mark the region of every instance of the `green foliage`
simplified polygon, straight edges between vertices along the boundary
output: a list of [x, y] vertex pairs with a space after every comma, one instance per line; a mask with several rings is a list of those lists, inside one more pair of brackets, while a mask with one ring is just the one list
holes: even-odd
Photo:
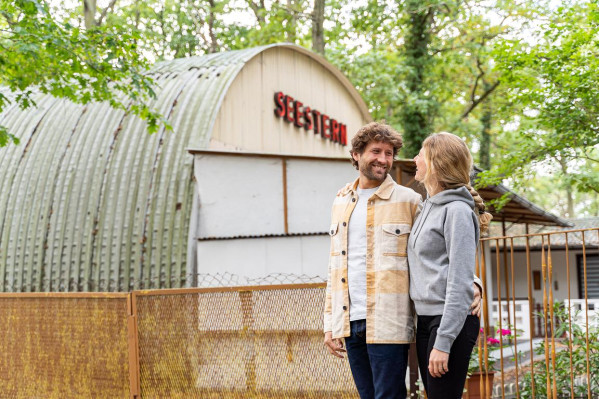
[[[375, 120], [385, 120], [403, 133], [405, 146], [400, 156], [409, 158], [417, 152], [423, 139], [433, 131], [450, 131], [463, 137], [472, 150], [476, 162], [493, 169], [484, 173], [477, 186], [505, 183], [535, 202], [561, 214], [597, 214], [599, 183], [598, 81], [599, 15], [597, 2], [589, 0], [563, 3], [557, 10], [552, 0], [533, 0], [528, 2], [463, 0], [459, 1], [422, 0], [353, 2], [345, 0], [325, 0], [325, 57], [342, 71], [360, 92]], [[0, 46], [0, 83], [18, 94], [0, 93], [0, 111], [12, 102], [23, 107], [34, 105], [32, 88], [80, 102], [105, 101], [148, 118], [151, 131], [161, 123], [159, 115], [143, 105], [153, 95], [151, 79], [145, 75], [146, 57], [153, 61], [239, 49], [279, 42], [291, 42], [311, 49], [313, 0], [264, 1], [260, 0], [160, 0], [111, 2], [107, 9], [97, 8], [96, 28], [84, 30], [82, 2], [70, 10], [62, 2], [50, 9], [46, 0], [0, 0]], [[0, 126], [0, 146], [17, 139]]]
[[[13, 92], [14, 96], [0, 95], [0, 111], [13, 102], [22, 108], [36, 105], [33, 96], [36, 91], [84, 104], [93, 101], [107, 101], [114, 107], [126, 110], [132, 104], [131, 111], [147, 120], [150, 133], [156, 131], [160, 123], [164, 123], [160, 115], [146, 105], [148, 99], [155, 97], [152, 78], [144, 74], [147, 65], [137, 52], [135, 35], [125, 33], [113, 27], [85, 30], [68, 23], [61, 23], [52, 15], [48, 3], [43, 0], [22, 0], [16, 1], [0, 0], [0, 48], [0, 84]], [[0, 127], [0, 146], [17, 141], [4, 127]]]
[[[599, 369], [599, 329], [591, 325], [588, 332], [588, 342], [585, 330], [575, 323], [570, 323], [567, 309], [560, 303], [554, 303], [554, 310], [556, 326], [553, 336], [557, 345], [553, 348], [550, 339], [547, 346], [544, 342], [535, 349], [536, 355], [544, 355], [546, 350], [549, 354], [555, 348], [555, 368], [550, 357], [549, 363], [542, 361], [535, 361], [534, 368], [534, 397], [551, 397], [551, 392], [547, 392], [548, 381], [551, 390], [555, 382], [558, 398], [572, 398], [571, 376], [575, 377], [587, 376], [587, 351], [589, 358], [591, 391], [596, 393], [599, 389], [599, 376], [595, 371]], [[520, 391], [522, 399], [533, 398], [533, 373], [529, 372], [524, 375], [523, 385]], [[586, 398], [588, 389], [586, 383], [573, 386], [574, 397]], [[588, 324], [593, 324], [591, 319]], [[576, 317], [572, 313], [572, 318]]]
[[[535, 40], [529, 42], [513, 39], [504, 39], [497, 45], [494, 54], [498, 67], [502, 72], [502, 83], [509, 88], [506, 93], [509, 104], [518, 104], [522, 112], [517, 114], [506, 106], [501, 111], [505, 114], [510, 114], [511, 123], [516, 127], [509, 153], [504, 154], [491, 173], [484, 174], [484, 184], [496, 182], [508, 177], [518, 180], [549, 162], [562, 161], [566, 164], [575, 166], [582, 161], [599, 162], [593, 155], [599, 144], [599, 129], [597, 123], [599, 116], [599, 78], [595, 72], [599, 66], [597, 50], [599, 46], [599, 11], [597, 3], [592, 1], [583, 1], [559, 8], [547, 22], [539, 24], [534, 33]], [[583, 169], [571, 174], [566, 170], [555, 172], [578, 191], [599, 191], [599, 176], [595, 168]]]

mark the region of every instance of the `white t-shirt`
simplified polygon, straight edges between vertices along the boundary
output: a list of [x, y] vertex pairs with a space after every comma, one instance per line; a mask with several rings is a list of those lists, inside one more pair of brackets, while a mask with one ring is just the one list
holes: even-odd
[[377, 191], [378, 187], [374, 188], [364, 189], [357, 188], [358, 199], [349, 221], [348, 232], [348, 284], [350, 303], [350, 321], [366, 319], [366, 255], [367, 249], [366, 232], [367, 204], [370, 197]]

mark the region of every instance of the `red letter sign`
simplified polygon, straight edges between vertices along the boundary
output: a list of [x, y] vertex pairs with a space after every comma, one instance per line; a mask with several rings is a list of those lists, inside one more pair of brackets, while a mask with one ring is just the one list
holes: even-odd
[[309, 106], [306, 106], [303, 113], [305, 122], [304, 123], [304, 129], [309, 131], [309, 130], [313, 129], [313, 123], [311, 110]]
[[295, 115], [294, 122], [295, 126], [299, 127], [303, 127], [303, 124], [300, 119], [303, 113], [299, 111], [301, 110], [300, 109], [303, 105], [303, 103], [298, 100], [296, 100], [294, 104], [294, 117]]
[[274, 96], [275, 105], [276, 107], [274, 111], [276, 117], [283, 117], [285, 113], [285, 106], [283, 101], [284, 99], [284, 94], [281, 92], [276, 92]]
[[328, 139], [331, 137], [330, 134], [330, 132], [328, 132], [329, 126], [327, 123], [327, 122], [329, 119], [328, 115], [324, 114], [322, 114], [321, 117], [321, 136]]
[[307, 131], [313, 130], [315, 134], [320, 134], [323, 139], [327, 139], [345, 146], [347, 145], [347, 127], [335, 119], [308, 106], [304, 106], [302, 102], [294, 99], [291, 95], [285, 95], [283, 92], [279, 91], [274, 94], [275, 107], [274, 112], [275, 116], [282, 119], [298, 128], [303, 128]]
[[292, 115], [291, 114], [291, 110], [292, 104], [291, 104], [294, 100], [292, 96], [287, 95], [286, 97], [285, 95], [285, 103], [286, 113], [285, 118], [288, 122], [292, 123], [294, 120]]
[[335, 119], [331, 119], [330, 129], [331, 135], [331, 140], [335, 142], [340, 142], [339, 133], [339, 124]]
[[316, 110], [312, 110], [312, 112], [314, 119], [314, 132], [315, 134], [319, 134], [321, 129], [320, 128], [320, 112]]
[[345, 124], [340, 124], [340, 143], [345, 146], [347, 145], [347, 128]]

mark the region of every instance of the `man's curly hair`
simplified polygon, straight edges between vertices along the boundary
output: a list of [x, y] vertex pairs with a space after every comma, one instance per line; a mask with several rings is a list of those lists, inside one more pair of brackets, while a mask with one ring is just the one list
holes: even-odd
[[388, 143], [392, 145], [394, 150], [393, 154], [394, 158], [403, 145], [403, 141], [401, 135], [393, 128], [383, 122], [371, 122], [362, 127], [353, 138], [351, 142], [352, 146], [350, 150], [351, 159], [352, 163], [357, 170], [359, 169], [358, 162], [353, 159], [353, 153], [362, 154], [369, 143], [373, 141]]

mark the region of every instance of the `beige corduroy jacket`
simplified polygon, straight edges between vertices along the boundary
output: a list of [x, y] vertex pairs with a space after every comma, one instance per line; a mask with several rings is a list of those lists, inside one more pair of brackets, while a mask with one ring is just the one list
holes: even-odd
[[[409, 294], [409, 281], [407, 257], [407, 243], [413, 222], [421, 209], [422, 200], [420, 195], [411, 189], [398, 185], [389, 175], [369, 200], [367, 207], [366, 234], [367, 238], [366, 277], [367, 294], [366, 339], [367, 343], [409, 343], [414, 341], [414, 313]], [[347, 249], [349, 220], [357, 202], [356, 188], [358, 184], [358, 179], [352, 185], [346, 186], [334, 200], [329, 232], [331, 240], [324, 318], [324, 332], [331, 331], [333, 338], [341, 338], [350, 336]]]

